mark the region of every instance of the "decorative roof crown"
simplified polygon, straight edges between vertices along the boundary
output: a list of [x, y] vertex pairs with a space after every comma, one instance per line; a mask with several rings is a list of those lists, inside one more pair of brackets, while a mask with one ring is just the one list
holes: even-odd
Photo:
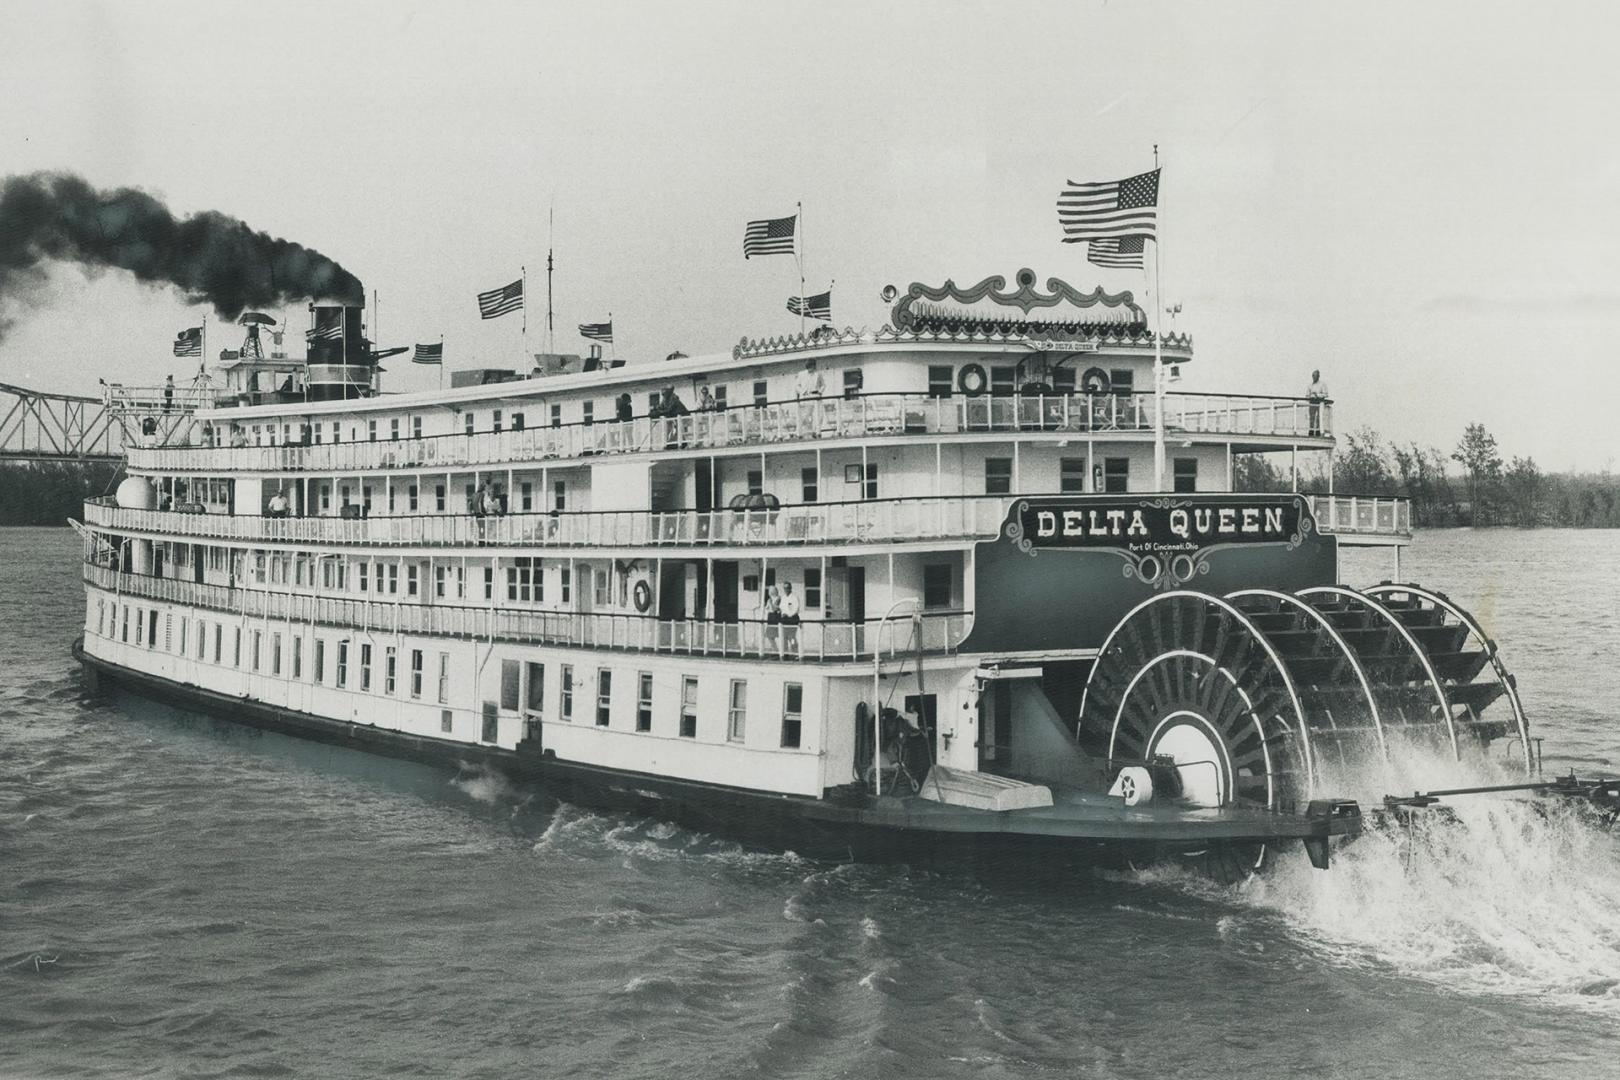
[[896, 330], [997, 331], [1004, 334], [1032, 330], [1044, 333], [1095, 334], [1100, 328], [1146, 328], [1146, 316], [1129, 291], [1110, 295], [1099, 288], [1085, 294], [1058, 278], [1049, 278], [1045, 293], [1035, 290], [1036, 273], [1025, 267], [1016, 274], [1017, 290], [1006, 291], [1006, 279], [998, 274], [964, 290], [948, 279], [940, 288], [914, 282], [893, 308], [892, 323]]

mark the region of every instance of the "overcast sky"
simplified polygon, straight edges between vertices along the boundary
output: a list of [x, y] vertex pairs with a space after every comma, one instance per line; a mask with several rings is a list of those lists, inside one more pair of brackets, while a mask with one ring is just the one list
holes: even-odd
[[[833, 288], [836, 322], [874, 328], [885, 320], [882, 285], [973, 281], [1030, 266], [1041, 276], [1144, 294], [1141, 273], [1089, 267], [1079, 246], [1060, 245], [1054, 200], [1063, 182], [1120, 178], [1150, 168], [1160, 145], [1164, 292], [1197, 350], [1179, 390], [1299, 394], [1319, 366], [1338, 403], [1338, 425], [1451, 448], [1467, 421], [1482, 420], [1510, 454], [1532, 454], [1544, 468], [1606, 468], [1620, 452], [1616, 344], [1620, 329], [1620, 81], [1614, 8], [1603, 4], [694, 3], [447, 4], [7, 3], [0, 7], [0, 174], [69, 169], [102, 186], [141, 186], [182, 214], [214, 208], [335, 257], [381, 296], [374, 318], [383, 345], [445, 339], [449, 366], [515, 366], [523, 355], [517, 315], [480, 323], [473, 295], [530, 271], [530, 351], [541, 348], [548, 205], [555, 205], [557, 345], [582, 352], [575, 324], [613, 316], [620, 354], [633, 362], [728, 349], [740, 339], [797, 329], [782, 301], [798, 287], [791, 258], [741, 259], [744, 221], [803, 209], [809, 288]], [[168, 345], [204, 312], [120, 274], [65, 269], [0, 346], [0, 381], [71, 392], [189, 372]], [[436, 375], [394, 360], [390, 388], [427, 389]], [[241, 336], [210, 321], [210, 353]]]

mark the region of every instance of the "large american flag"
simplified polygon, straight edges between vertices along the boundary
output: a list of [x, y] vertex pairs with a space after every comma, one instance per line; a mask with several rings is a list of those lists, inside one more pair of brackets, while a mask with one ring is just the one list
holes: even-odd
[[183, 329], [178, 333], [173, 346], [173, 355], [177, 357], [201, 357], [203, 348], [202, 341], [202, 327]]
[[415, 344], [412, 363], [437, 365], [443, 363], [443, 342], [431, 345]]
[[797, 215], [781, 218], [750, 221], [746, 228], [743, 248], [745, 259], [756, 255], [795, 254], [794, 240]]
[[585, 338], [608, 343], [613, 342], [612, 319], [606, 322], [596, 323], [579, 324], [578, 331]]
[[1087, 257], [1088, 261], [1097, 266], [1144, 269], [1144, 250], [1146, 238], [1141, 236], [1090, 240]]
[[819, 294], [807, 297], [790, 297], [787, 301], [787, 310], [796, 315], [802, 314], [808, 317], [831, 322], [830, 290]]
[[524, 284], [521, 278], [505, 286], [478, 294], [478, 303], [482, 319], [495, 318], [523, 307], [523, 298]]
[[1151, 239], [1156, 238], [1156, 212], [1160, 170], [1156, 169], [1118, 181], [1078, 184], [1072, 181], [1061, 193], [1058, 202], [1058, 216], [1065, 234], [1062, 242], [1073, 243], [1110, 238], [1141, 237]]

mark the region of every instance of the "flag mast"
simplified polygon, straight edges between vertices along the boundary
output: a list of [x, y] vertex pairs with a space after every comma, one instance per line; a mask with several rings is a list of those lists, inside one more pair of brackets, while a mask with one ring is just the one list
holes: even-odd
[[798, 267], [800, 284], [799, 298], [800, 302], [799, 309], [800, 332], [801, 338], [804, 334], [805, 308], [805, 278], [803, 252], [804, 246], [804, 234], [803, 225], [802, 202], [796, 202], [797, 218], [795, 232], [798, 242], [796, 256], [796, 262]]
[[[1154, 282], [1153, 295], [1155, 352], [1154, 357], [1154, 382], [1155, 404], [1154, 441], [1155, 491], [1165, 492], [1164, 476], [1166, 460], [1165, 429], [1165, 386], [1162, 349], [1162, 341], [1161, 244], [1157, 222], [1155, 221], [1154, 242]], [[1158, 145], [1153, 144], [1155, 169], [1159, 170]]]
[[548, 209], [548, 246], [547, 269], [547, 352], [555, 353], [552, 298], [553, 258], [554, 236], [554, 206]]

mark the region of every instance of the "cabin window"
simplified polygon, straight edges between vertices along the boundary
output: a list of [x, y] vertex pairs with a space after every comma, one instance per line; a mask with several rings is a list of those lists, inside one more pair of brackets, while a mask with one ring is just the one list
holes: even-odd
[[801, 471], [802, 499], [803, 503], [813, 503], [818, 501], [819, 491], [819, 480], [817, 468], [813, 467], [804, 467]]
[[525, 429], [526, 425], [526, 419], [524, 414], [520, 412], [515, 412], [512, 416], [512, 431], [521, 431]]
[[348, 678], [349, 656], [349, 640], [340, 640], [337, 645], [336, 678], [336, 685], [340, 688], [346, 688]]
[[424, 654], [422, 650], [414, 649], [411, 652], [410, 684], [409, 691], [411, 699], [420, 699], [423, 693], [424, 673]]
[[335, 421], [331, 423], [331, 441], [334, 443], [341, 443], [341, 431], [339, 422]]
[[594, 424], [594, 401], [588, 400], [582, 403], [582, 420], [583, 424], [588, 426]]
[[1178, 493], [1189, 493], [1197, 491], [1197, 485], [1198, 463], [1196, 458], [1178, 458], [1174, 458], [1173, 490]]
[[233, 666], [240, 669], [242, 665], [242, 631], [240, 627], [233, 628]]
[[526, 481], [520, 483], [519, 487], [520, 497], [520, 507], [523, 512], [531, 512], [533, 508], [533, 486], [531, 482]]
[[844, 397], [849, 398], [857, 397], [863, 389], [863, 371], [859, 369], [847, 369], [842, 372], [843, 391]]
[[452, 733], [453, 729], [453, 718], [451, 710], [441, 710], [441, 733]]
[[407, 566], [406, 570], [407, 594], [409, 596], [414, 597], [419, 595], [419, 565], [414, 563]]
[[483, 567], [484, 589], [484, 598], [486, 601], [494, 599], [494, 568], [489, 566]]
[[763, 474], [761, 469], [749, 469], [746, 477], [748, 494], [754, 496], [763, 494]]
[[413, 484], [407, 488], [408, 510], [413, 513], [419, 510], [419, 490], [417, 485]]
[[1060, 461], [1060, 492], [1070, 494], [1085, 493], [1086, 459], [1078, 457], [1062, 457]]
[[1076, 390], [1076, 372], [1073, 367], [1063, 366], [1051, 370], [1051, 383], [1054, 394], [1066, 396], [1074, 394]]
[[187, 650], [187, 633], [189, 620], [186, 617], [182, 616], [179, 623], [180, 629], [177, 652], [182, 655], [185, 655]]
[[747, 685], [745, 679], [731, 679], [728, 703], [728, 717], [727, 736], [729, 742], [745, 742], [746, 722]]
[[325, 640], [316, 638], [314, 642], [313, 667], [313, 681], [318, 684], [324, 683], [325, 675]]
[[784, 685], [784, 701], [781, 740], [782, 748], [797, 748], [801, 746], [802, 724], [803, 694], [802, 684], [789, 682]]
[[712, 388], [716, 411], [724, 411], [727, 405], [727, 385], [721, 384]]
[[501, 409], [496, 409], [492, 411], [492, 432], [499, 433], [503, 430], [503, 415]]
[[533, 587], [543, 571], [543, 565], [539, 560], [529, 557], [518, 557], [513, 560], [513, 564], [506, 569], [508, 601], [526, 603], [544, 598]]
[[571, 603], [572, 572], [570, 567], [562, 565], [559, 569], [560, 589], [560, 601], [565, 605]]
[[863, 485], [862, 498], [868, 500], [874, 500], [878, 498], [878, 463], [868, 463], [865, 470], [865, 479]]
[[526, 667], [525, 713], [529, 718], [538, 720], [543, 716], [545, 683], [545, 664], [537, 662], [527, 662]]
[[593, 591], [594, 607], [603, 608], [610, 605], [610, 580], [609, 575], [605, 569], [598, 568], [590, 571], [593, 582]]
[[292, 679], [302, 679], [302, 635], [294, 635], [291, 639], [292, 653], [291, 657], [292, 661], [291, 675]]
[[985, 494], [1010, 494], [1012, 486], [1012, 458], [986, 458], [984, 463], [985, 475]]
[[[397, 563], [390, 563], [386, 566], [388, 582], [388, 593], [392, 595], [398, 593], [398, 573], [399, 567]], [[379, 573], [379, 586], [380, 584], [380, 575]]]
[[558, 479], [554, 483], [554, 491], [553, 510], [557, 512], [565, 511], [567, 503], [567, 492], [566, 481]]
[[446, 597], [446, 583], [447, 567], [441, 565], [435, 567], [434, 572], [435, 577], [434, 586], [434, 594], [436, 599], [442, 599]]
[[807, 567], [803, 573], [803, 606], [808, 611], [820, 610], [822, 604], [822, 570], [818, 567]]
[[1109, 375], [1111, 389], [1114, 394], [1129, 395], [1134, 391], [1134, 369], [1111, 369]]
[[598, 672], [597, 703], [596, 712], [596, 725], [606, 727], [610, 724], [612, 674], [611, 669], [601, 668]]
[[993, 396], [1011, 396], [1017, 393], [1016, 368], [1011, 366], [992, 366], [991, 370], [990, 391]]
[[951, 564], [926, 564], [924, 568], [923, 602], [926, 609], [945, 609], [951, 606], [953, 574]]
[[435, 488], [435, 509], [441, 513], [446, 510], [446, 485], [442, 484], [438, 484]]
[[372, 657], [372, 645], [368, 643], [360, 643], [360, 691], [370, 691], [371, 685]]
[[377, 421], [374, 419], [368, 421], [368, 437], [369, 441], [376, 441], [377, 437]]
[[927, 370], [927, 393], [930, 398], [947, 398], [951, 396], [954, 388], [953, 383], [954, 369], [948, 365], [930, 365]]
[[520, 661], [504, 658], [501, 663], [500, 680], [500, 709], [515, 713], [520, 707], [520, 688], [522, 665]]
[[223, 624], [216, 623], [214, 627], [214, 663], [219, 664], [222, 658], [222, 636]]
[[464, 434], [469, 435], [474, 434], [475, 422], [475, 417], [473, 413], [469, 411], [464, 416]]
[[415, 439], [421, 439], [423, 433], [421, 417], [417, 416], [411, 418], [412, 437]]
[[1104, 459], [1104, 491], [1108, 493], [1123, 493], [1128, 491], [1129, 459], [1120, 457], [1110, 457]]
[[390, 423], [390, 441], [398, 441], [400, 436], [400, 422], [398, 418], [391, 418]]
[[697, 720], [698, 678], [687, 676], [683, 677], [679, 731], [679, 737], [696, 738]]
[[652, 727], [653, 693], [653, 675], [649, 672], [641, 672], [638, 676], [638, 691], [636, 721], [636, 732], [650, 732]]
[[386, 646], [385, 651], [385, 675], [383, 691], [387, 696], [395, 696], [397, 683], [397, 650], [395, 646]]
[[550, 405], [550, 425], [554, 428], [558, 428], [562, 426], [562, 409], [560, 403], [554, 403]]
[[768, 382], [764, 380], [755, 380], [752, 389], [753, 402], [756, 407], [762, 407], [768, 404]]
[[261, 669], [262, 655], [262, 632], [254, 630], [251, 638], [250, 669], [256, 672]]
[[571, 721], [573, 717], [573, 666], [565, 664], [560, 666], [560, 718], [564, 721]]

